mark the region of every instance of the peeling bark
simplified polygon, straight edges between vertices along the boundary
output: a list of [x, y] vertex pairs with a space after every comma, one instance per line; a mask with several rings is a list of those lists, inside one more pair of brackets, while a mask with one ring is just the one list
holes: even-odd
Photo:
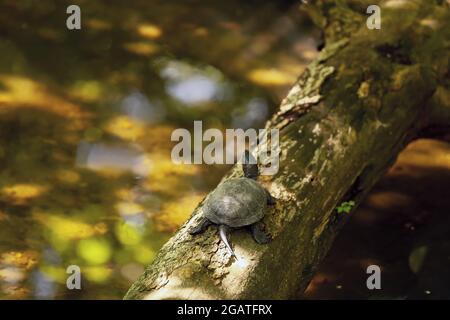
[[[382, 14], [382, 30], [368, 30], [365, 25], [365, 1], [317, 1], [314, 13], [326, 35], [326, 47], [299, 79], [266, 127], [280, 128], [280, 171], [275, 175], [258, 179], [277, 200], [276, 206], [270, 209], [263, 221], [274, 239], [269, 245], [257, 245], [246, 231], [240, 230], [233, 232], [230, 237], [240, 262], [231, 257], [219, 239], [217, 229], [210, 227], [204, 235], [190, 236], [186, 231], [197, 222], [202, 212], [201, 202], [192, 216], [164, 246], [155, 260], [132, 286], [126, 295], [125, 299], [283, 299], [292, 297], [306, 288], [318, 264], [325, 255], [338, 231], [348, 218], [349, 213], [337, 213], [336, 207], [346, 201], [352, 200], [358, 205], [371, 188], [393, 162], [405, 145], [438, 120], [446, 124], [450, 123], [442, 114], [448, 115], [448, 93], [450, 21], [448, 4], [441, 1], [419, 0], [413, 1], [391, 0], [381, 2]], [[224, 179], [242, 175], [240, 168], [236, 165]]]

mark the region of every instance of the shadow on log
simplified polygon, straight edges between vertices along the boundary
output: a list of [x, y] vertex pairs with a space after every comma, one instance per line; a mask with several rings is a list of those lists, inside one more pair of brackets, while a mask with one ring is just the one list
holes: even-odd
[[[391, 0], [380, 2], [382, 22], [381, 30], [369, 30], [366, 26], [366, 1], [316, 1], [313, 7], [308, 7], [324, 30], [326, 45], [317, 58], [302, 75], [282, 103], [279, 110], [267, 124], [268, 128], [280, 128], [280, 170], [276, 175], [258, 178], [277, 200], [277, 205], [269, 210], [264, 219], [266, 228], [275, 238], [269, 245], [257, 245], [247, 232], [237, 230], [230, 237], [239, 260], [232, 259], [220, 239], [216, 228], [209, 228], [203, 235], [191, 236], [187, 231], [199, 220], [202, 210], [201, 202], [192, 216], [163, 247], [154, 261], [130, 288], [124, 299], [286, 299], [305, 289], [318, 265], [327, 252], [340, 228], [350, 215], [335, 209], [344, 202], [352, 200], [357, 205], [396, 158], [405, 145], [431, 128], [446, 128], [450, 123], [449, 100], [449, 43], [450, 21], [448, 4], [444, 1], [409, 1]], [[242, 175], [240, 168], [236, 167], [224, 179]]]

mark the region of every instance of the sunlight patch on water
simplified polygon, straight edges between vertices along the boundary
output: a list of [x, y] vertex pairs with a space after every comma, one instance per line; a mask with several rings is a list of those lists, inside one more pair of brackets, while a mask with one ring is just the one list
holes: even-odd
[[115, 232], [116, 236], [119, 241], [124, 245], [131, 246], [136, 245], [140, 243], [143, 237], [143, 232], [142, 228], [137, 227], [134, 225], [130, 223], [124, 222], [120, 222], [116, 224]]
[[91, 80], [87, 81], [77, 81], [69, 90], [69, 94], [74, 97], [82, 100], [86, 102], [91, 102], [95, 101], [99, 99], [103, 96], [104, 89], [100, 82]]
[[120, 115], [122, 116], [116, 116], [111, 119], [107, 123], [104, 127], [105, 131], [120, 138], [124, 140], [133, 141], [139, 138], [144, 136], [145, 132], [145, 127], [143, 123], [130, 118], [131, 117]]
[[35, 221], [36, 221], [47, 227], [51, 236], [55, 237], [55, 240], [60, 240], [61, 244], [66, 243], [66, 241], [88, 238], [95, 235], [100, 235], [104, 233], [104, 230], [99, 229], [92, 225], [82, 221], [78, 221], [69, 216], [65, 216], [62, 212], [55, 211], [43, 212], [35, 210], [32, 215]]
[[112, 254], [112, 250], [110, 244], [106, 239], [98, 238], [90, 238], [84, 239], [79, 241], [77, 245], [77, 250], [78, 256], [85, 260], [88, 264], [93, 265], [98, 265], [103, 264], [109, 261]]
[[83, 268], [83, 275], [85, 275], [87, 279], [87, 280], [98, 283], [102, 283], [107, 281], [111, 276], [113, 272], [112, 268], [111, 267], [102, 265], [103, 266], [88, 266]]
[[247, 76], [249, 80], [255, 83], [262, 85], [289, 85], [294, 83], [296, 79], [296, 76], [287, 72], [275, 69], [254, 69], [249, 72]]

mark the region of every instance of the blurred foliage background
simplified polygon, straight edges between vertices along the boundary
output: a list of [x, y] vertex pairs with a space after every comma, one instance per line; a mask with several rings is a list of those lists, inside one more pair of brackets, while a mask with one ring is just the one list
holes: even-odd
[[[162, 245], [189, 216], [197, 204], [218, 182], [228, 167], [224, 165], [175, 165], [170, 160], [172, 130], [180, 127], [192, 129], [194, 120], [202, 120], [204, 128], [261, 128], [297, 77], [316, 55], [318, 32], [299, 11], [297, 1], [143, 1], [65, 1], [1, 0], [0, 8], [0, 299], [120, 299]], [[447, 145], [423, 140], [418, 146], [408, 149], [403, 164], [393, 169], [351, 221], [343, 233], [303, 298], [343, 297], [352, 298], [371, 298], [365, 289], [365, 267], [373, 261], [381, 263], [392, 275], [391, 290], [383, 293], [390, 297], [404, 297], [413, 291], [428, 296], [435, 292], [448, 297], [448, 289], [431, 289], [427, 282], [419, 284], [422, 267], [434, 255], [439, 265], [450, 260], [449, 251], [441, 247], [433, 250], [430, 242], [449, 245], [448, 229], [432, 231], [429, 216], [433, 216], [439, 225], [450, 205], [437, 196], [449, 187], [450, 152]], [[82, 28], [79, 32], [66, 29], [66, 7], [74, 3], [81, 7]], [[82, 290], [68, 290], [66, 268], [73, 264], [80, 266], [82, 273]], [[428, 235], [443, 234], [435, 241]], [[418, 239], [415, 234], [425, 228]]]
[[[170, 140], [171, 131], [179, 127], [193, 129], [193, 120], [202, 120], [204, 128], [260, 128], [304, 67], [315, 55], [315, 42], [296, 7], [288, 3], [201, 1], [25, 1], [1, 0], [0, 5], [0, 174], [0, 298], [74, 298], [121, 298], [131, 283], [153, 259], [158, 249], [187, 218], [200, 200], [218, 183], [228, 166], [174, 165], [169, 154], [174, 144]], [[71, 3], [81, 7], [82, 28], [79, 32], [66, 29], [66, 8]], [[82, 290], [66, 290], [66, 267], [73, 264], [80, 266], [82, 273]]]

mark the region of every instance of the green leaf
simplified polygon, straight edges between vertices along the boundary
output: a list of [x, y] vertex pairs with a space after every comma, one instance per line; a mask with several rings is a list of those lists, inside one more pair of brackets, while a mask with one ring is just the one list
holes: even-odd
[[341, 205], [336, 208], [337, 212], [339, 213], [346, 212], [344, 213], [349, 213], [352, 209], [354, 207], [355, 203], [352, 199], [351, 201], [349, 201], [341, 203]]

